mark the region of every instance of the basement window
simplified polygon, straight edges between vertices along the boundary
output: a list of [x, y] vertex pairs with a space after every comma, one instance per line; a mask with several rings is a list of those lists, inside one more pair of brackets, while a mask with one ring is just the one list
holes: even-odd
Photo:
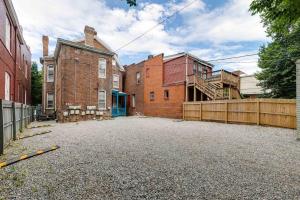
[[169, 100], [169, 90], [164, 90], [164, 98], [165, 100]]
[[155, 94], [152, 90], [152, 92], [150, 92], [150, 101], [154, 101], [155, 99]]

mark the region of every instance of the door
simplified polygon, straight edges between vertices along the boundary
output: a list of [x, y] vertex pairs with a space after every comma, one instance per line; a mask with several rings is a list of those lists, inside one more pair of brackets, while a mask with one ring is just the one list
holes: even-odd
[[11, 88], [10, 83], [10, 76], [6, 71], [5, 73], [5, 100], [8, 100], [9, 102], [10, 98], [10, 86]]

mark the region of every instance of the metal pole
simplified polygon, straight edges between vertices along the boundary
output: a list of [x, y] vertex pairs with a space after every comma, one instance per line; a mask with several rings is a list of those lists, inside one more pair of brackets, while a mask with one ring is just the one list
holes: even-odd
[[0, 99], [0, 154], [1, 156], [4, 152], [4, 126], [3, 111], [3, 100]]
[[297, 106], [297, 140], [299, 140], [300, 142], [300, 60], [299, 58], [296, 62], [296, 92], [297, 98], [296, 102]]

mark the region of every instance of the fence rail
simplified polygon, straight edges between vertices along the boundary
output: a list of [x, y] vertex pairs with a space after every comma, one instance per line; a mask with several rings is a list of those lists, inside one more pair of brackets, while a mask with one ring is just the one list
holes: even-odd
[[31, 123], [34, 119], [34, 107], [22, 104], [9, 101], [3, 100], [0, 99], [0, 155], [3, 154], [4, 148], [6, 148], [9, 143], [13, 140], [17, 140], [17, 134], [24, 131], [22, 130], [27, 127], [27, 125]]
[[278, 99], [245, 99], [241, 100], [231, 100], [213, 101], [191, 102], [185, 102], [183, 105], [183, 119], [186, 120], [209, 121], [218, 121], [228, 123], [241, 123], [250, 124], [265, 125], [288, 128], [296, 129], [296, 100]]

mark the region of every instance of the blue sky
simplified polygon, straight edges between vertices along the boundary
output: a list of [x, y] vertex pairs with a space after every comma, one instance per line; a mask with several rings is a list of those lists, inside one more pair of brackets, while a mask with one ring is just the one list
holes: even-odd
[[[151, 54], [165, 53], [165, 55], [186, 51], [206, 60], [257, 53], [260, 46], [268, 41], [263, 27], [258, 16], [252, 16], [248, 11], [251, 0], [171, 0], [167, 1], [157, 0], [138, 0], [138, 7], [129, 7], [124, 0], [28, 0], [24, 1], [18, 0], [12, 0], [24, 31], [24, 36], [31, 49], [34, 61], [38, 61], [42, 53], [42, 45], [41, 41], [42, 35], [48, 35], [50, 39], [50, 51], [54, 51], [57, 37], [72, 40], [82, 38], [85, 25], [93, 26], [98, 31], [98, 36], [115, 50], [146, 31], [174, 12], [185, 7], [181, 12], [157, 27], [140, 39], [117, 52], [122, 65], [141, 61]], [[219, 62], [214, 62], [216, 69], [221, 68], [232, 70], [240, 69], [249, 74], [257, 72], [257, 56]]]

